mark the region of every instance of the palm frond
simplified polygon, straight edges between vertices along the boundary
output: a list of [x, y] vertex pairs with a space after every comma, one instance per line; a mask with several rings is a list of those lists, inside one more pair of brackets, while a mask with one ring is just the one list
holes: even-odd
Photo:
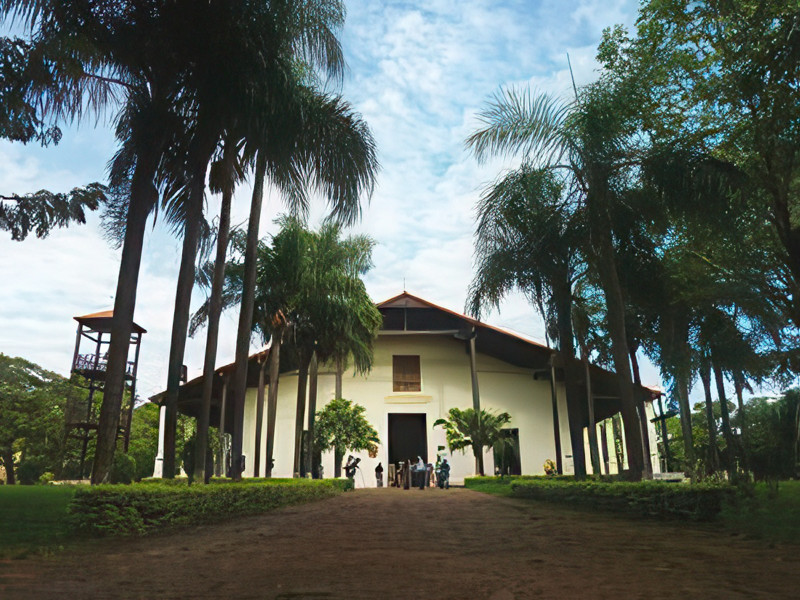
[[504, 156], [519, 155], [540, 166], [554, 165], [572, 145], [564, 126], [572, 105], [556, 99], [545, 93], [534, 94], [530, 89], [509, 88], [497, 92], [478, 115], [481, 127], [466, 140], [466, 146], [481, 163], [494, 155]]

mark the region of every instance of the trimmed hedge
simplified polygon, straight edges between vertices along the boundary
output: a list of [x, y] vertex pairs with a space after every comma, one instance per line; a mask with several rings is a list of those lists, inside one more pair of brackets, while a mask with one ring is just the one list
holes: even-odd
[[[237, 483], [233, 479], [220, 477], [212, 477], [209, 481], [210, 484], [228, 484], [232, 483], [247, 484], [278, 484], [301, 485], [305, 484], [310, 480], [302, 478], [243, 478]], [[153, 478], [144, 478], [138, 483], [143, 484], [152, 485], [156, 484], [172, 486], [189, 486], [189, 479], [186, 477], [176, 477], [171, 479]], [[346, 488], [346, 480], [341, 479], [339, 485], [344, 485]], [[337, 480], [327, 480], [331, 482]]]
[[[479, 489], [486, 486], [510, 485], [514, 482], [519, 481], [548, 481], [575, 482], [574, 475], [506, 475], [504, 476], [477, 476], [465, 478], [464, 482], [464, 486], [471, 489]], [[615, 482], [620, 480], [618, 475], [587, 475], [587, 481], [600, 482]]]
[[144, 485], [106, 485], [78, 488], [68, 507], [68, 522], [73, 530], [95, 536], [119, 536], [138, 535], [172, 526], [201, 524], [227, 517], [258, 514], [283, 506], [332, 497], [352, 488], [350, 480], [337, 479], [317, 480], [294, 479], [290, 480], [271, 480], [203, 486], [199, 485], [189, 486], [177, 482], [167, 483], [150, 482]]
[[735, 488], [727, 484], [679, 484], [653, 481], [631, 482], [565, 481], [540, 478], [536, 479], [518, 479], [511, 482], [512, 496], [587, 506], [621, 512], [631, 512], [664, 518], [680, 518], [698, 521], [711, 521], [718, 515], [725, 501], [735, 495]]

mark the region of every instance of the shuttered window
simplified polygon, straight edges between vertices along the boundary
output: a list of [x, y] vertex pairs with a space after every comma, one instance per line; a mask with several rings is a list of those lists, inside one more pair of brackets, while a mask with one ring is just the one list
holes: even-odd
[[393, 355], [393, 391], [398, 392], [416, 392], [421, 391], [420, 358], [418, 355]]

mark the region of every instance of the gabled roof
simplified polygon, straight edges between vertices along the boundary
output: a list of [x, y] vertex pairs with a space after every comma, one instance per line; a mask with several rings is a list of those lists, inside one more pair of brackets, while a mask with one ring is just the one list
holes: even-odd
[[[72, 317], [78, 322], [94, 331], [99, 331], [105, 333], [110, 333], [111, 329], [111, 324], [113, 316], [113, 310], [105, 310], [81, 316]], [[145, 329], [134, 322], [132, 325], [132, 331], [141, 334], [146, 333]]]
[[474, 333], [476, 337], [476, 350], [517, 366], [536, 370], [547, 368], [553, 350], [533, 340], [510, 331], [486, 324], [476, 319], [443, 307], [407, 292], [404, 292], [376, 305], [384, 317], [382, 331], [425, 331], [462, 332], [456, 337], [467, 340]]
[[404, 292], [377, 304], [377, 309], [392, 308], [429, 308], [444, 312], [457, 318], [473, 326], [494, 331], [517, 339], [529, 344], [548, 350], [549, 353], [553, 351], [547, 346], [520, 334], [484, 323], [476, 319], [460, 313], [451, 310], [404, 291]]

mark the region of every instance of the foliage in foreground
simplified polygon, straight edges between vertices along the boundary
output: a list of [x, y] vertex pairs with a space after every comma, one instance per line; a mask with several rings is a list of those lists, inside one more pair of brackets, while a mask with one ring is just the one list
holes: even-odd
[[316, 422], [314, 443], [317, 451], [322, 452], [333, 449], [335, 457], [335, 476], [339, 477], [342, 460], [345, 454], [350, 451], [361, 451], [365, 450], [371, 453], [377, 452], [377, 446], [380, 442], [377, 431], [367, 420], [364, 414], [366, 409], [362, 406], [346, 399], [336, 398], [328, 403], [324, 408], [316, 413]]
[[757, 484], [746, 494], [739, 495], [734, 502], [727, 502], [720, 513], [719, 522], [726, 529], [734, 533], [775, 542], [800, 544], [800, 481], [782, 481], [773, 485]]
[[511, 487], [513, 497], [543, 500], [569, 504], [588, 505], [595, 508], [607, 509], [619, 512], [629, 512], [664, 518], [686, 518], [696, 521], [711, 521], [720, 513], [726, 499], [735, 495], [735, 488], [727, 484], [704, 483], [685, 485], [651, 481], [629, 482], [568, 481], [543, 479], [513, 480]]
[[632, 482], [600, 480], [576, 481], [570, 476], [547, 477], [537, 476], [516, 477], [486, 477], [466, 478], [465, 487], [497, 495], [540, 500], [605, 509], [621, 513], [634, 513], [664, 518], [686, 518], [697, 521], [711, 521], [718, 515], [728, 500], [733, 500], [736, 495], [736, 488], [727, 484], [705, 483], [686, 485], [652, 481]]
[[20, 558], [31, 552], [42, 553], [56, 548], [67, 540], [69, 532], [65, 522], [66, 510], [76, 488], [72, 486], [0, 486], [0, 554], [0, 558], [11, 557]]
[[448, 419], [441, 418], [435, 421], [433, 427], [442, 426], [446, 434], [447, 443], [451, 452], [456, 451], [464, 452], [466, 448], [472, 448], [479, 474], [484, 476], [484, 467], [483, 458], [484, 448], [491, 447], [498, 449], [509, 443], [509, 439], [503, 436], [503, 426], [511, 422], [511, 417], [507, 412], [497, 413], [483, 409], [476, 411], [472, 408], [463, 409], [453, 408], [448, 412]]
[[253, 515], [283, 506], [332, 497], [350, 488], [351, 482], [340, 480], [296, 480], [291, 482], [226, 483], [225, 485], [189, 486], [153, 483], [148, 485], [103, 485], [78, 489], [68, 509], [70, 526], [73, 530], [95, 536], [119, 536], [138, 535], [172, 526], [201, 524], [233, 516]]

